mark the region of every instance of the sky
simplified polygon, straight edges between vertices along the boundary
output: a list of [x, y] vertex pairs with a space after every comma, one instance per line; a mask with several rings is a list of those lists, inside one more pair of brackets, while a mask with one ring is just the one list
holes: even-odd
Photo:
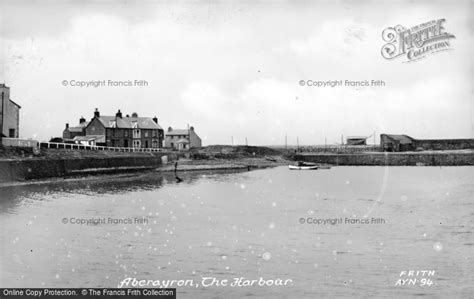
[[[12, 99], [22, 106], [20, 116], [20, 137], [44, 140], [61, 135], [66, 123], [77, 125], [80, 117], [91, 118], [96, 107], [104, 115], [114, 115], [119, 108], [124, 115], [136, 112], [140, 116], [157, 116], [162, 127], [185, 128], [193, 125], [205, 144], [244, 144], [246, 137], [249, 145], [284, 145], [286, 135], [289, 144], [320, 144], [336, 144], [341, 142], [341, 136], [377, 136], [382, 133], [410, 135], [415, 138], [474, 138], [474, 106], [472, 46], [474, 32], [473, 1], [396, 1], [351, 1], [112, 1], [0, 1], [0, 82], [9, 85]], [[450, 40], [451, 50], [428, 55], [423, 59], [407, 63], [400, 59], [386, 60], [381, 54], [383, 29], [401, 24], [407, 28], [441, 18], [446, 19], [444, 30], [456, 36]], [[300, 80], [326, 81], [331, 80], [384, 80], [385, 87], [326, 87], [300, 86]], [[148, 86], [110, 86], [88, 87], [71, 86], [72, 82], [94, 80], [130, 81], [145, 80]]]

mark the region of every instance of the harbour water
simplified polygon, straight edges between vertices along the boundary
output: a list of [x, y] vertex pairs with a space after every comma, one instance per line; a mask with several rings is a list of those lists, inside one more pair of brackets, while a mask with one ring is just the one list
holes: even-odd
[[[105, 177], [0, 188], [0, 287], [116, 287], [127, 278], [156, 281], [192, 281], [193, 285], [178, 287], [178, 298], [231, 298], [252, 297], [263, 298], [372, 297], [382, 298], [422, 296], [437, 297], [467, 297], [474, 292], [473, 258], [474, 246], [474, 172], [472, 167], [335, 167], [329, 170], [307, 171], [289, 171], [287, 166], [246, 172], [199, 172], [180, 174], [180, 183], [170, 174], [149, 173], [124, 177]], [[425, 270], [434, 271], [433, 275], [401, 276], [402, 271], [418, 271]], [[230, 285], [236, 277], [244, 280], [258, 280], [252, 285]], [[418, 279], [415, 283], [406, 285], [397, 284], [400, 278]], [[280, 280], [287, 285], [259, 285], [260, 278], [270, 284]]]

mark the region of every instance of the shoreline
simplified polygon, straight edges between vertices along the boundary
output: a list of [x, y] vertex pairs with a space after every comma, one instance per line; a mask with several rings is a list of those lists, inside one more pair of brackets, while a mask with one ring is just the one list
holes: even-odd
[[[45, 178], [14, 180], [0, 182], [0, 188], [16, 187], [34, 185], [51, 184], [65, 182], [73, 182], [90, 181], [99, 179], [104, 180], [129, 179], [135, 179], [142, 175], [149, 175], [153, 173], [167, 175], [172, 175], [174, 172], [174, 163], [171, 162], [163, 166], [157, 167], [141, 167], [143, 166], [131, 167], [103, 168], [76, 170], [70, 172], [65, 176], [49, 177]], [[189, 160], [179, 160], [177, 175], [191, 172], [228, 171], [235, 171], [242, 170], [249, 171], [285, 165], [281, 163], [266, 163], [258, 159], [252, 159], [253, 163], [248, 165], [243, 163], [245, 159], [240, 160], [242, 161], [232, 163], [224, 161], [207, 160], [203, 161]]]
[[107, 175], [111, 176], [140, 174], [155, 171], [162, 173], [169, 173], [174, 172], [174, 162], [178, 162], [177, 172], [233, 170], [252, 170], [294, 164], [296, 160], [331, 166], [474, 166], [474, 150], [439, 151], [403, 152], [367, 152], [351, 154], [345, 153], [293, 153], [273, 150], [263, 147], [248, 147], [236, 146], [234, 147], [222, 147], [212, 151], [208, 148], [187, 152], [166, 152], [154, 154], [133, 154], [129, 155], [98, 152], [88, 152], [56, 150], [45, 151], [43, 157], [3, 157], [0, 161], [0, 187], [4, 186], [33, 183], [44, 180], [60, 180]]

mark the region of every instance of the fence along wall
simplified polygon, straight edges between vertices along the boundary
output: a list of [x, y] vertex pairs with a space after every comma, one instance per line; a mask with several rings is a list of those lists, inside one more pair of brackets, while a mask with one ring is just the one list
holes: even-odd
[[3, 146], [8, 147], [27, 147], [31, 148], [34, 147], [38, 147], [39, 145], [38, 141], [29, 139], [9, 138], [1, 138], [1, 142]]

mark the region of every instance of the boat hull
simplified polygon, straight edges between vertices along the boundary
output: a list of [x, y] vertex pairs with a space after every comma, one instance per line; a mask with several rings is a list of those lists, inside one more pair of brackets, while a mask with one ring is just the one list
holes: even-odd
[[289, 165], [289, 169], [292, 170], [317, 170], [318, 168], [318, 166], [301, 166]]

